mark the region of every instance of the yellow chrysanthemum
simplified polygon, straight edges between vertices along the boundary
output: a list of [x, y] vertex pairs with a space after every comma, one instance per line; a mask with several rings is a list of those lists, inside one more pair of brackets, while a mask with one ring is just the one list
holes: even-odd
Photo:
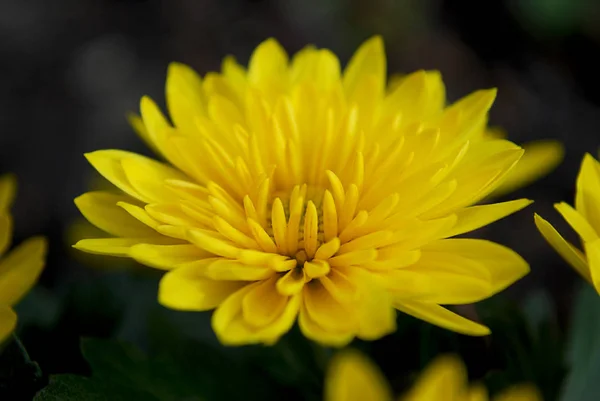
[[18, 318], [12, 308], [31, 288], [35, 283], [43, 268], [46, 250], [46, 240], [40, 236], [29, 239], [5, 256], [4, 254], [10, 245], [12, 237], [12, 219], [9, 209], [13, 201], [16, 190], [16, 183], [14, 177], [10, 175], [0, 176], [0, 255], [4, 255], [0, 261], [0, 344], [13, 332]]
[[127, 151], [107, 150], [86, 154], [90, 164], [124, 193], [92, 192], [75, 199], [78, 207], [91, 223], [119, 238], [82, 240], [74, 246], [87, 252], [129, 257], [149, 266], [169, 270], [160, 282], [159, 302], [173, 309], [200, 311], [215, 309], [212, 321], [215, 333], [223, 344], [272, 343], [289, 330], [297, 319], [305, 336], [329, 345], [343, 345], [356, 337], [373, 340], [395, 330], [396, 309], [451, 330], [472, 335], [487, 335], [489, 330], [440, 306], [475, 302], [497, 293], [528, 272], [528, 264], [514, 252], [496, 243], [477, 239], [447, 239], [482, 227], [530, 204], [526, 199], [481, 206], [471, 206], [497, 188], [524, 151], [509, 141], [484, 137], [488, 110], [495, 96], [495, 90], [478, 91], [447, 108], [440, 73], [420, 71], [407, 77], [392, 93], [386, 94], [386, 63], [382, 40], [376, 36], [361, 46], [342, 73], [337, 57], [328, 50], [307, 47], [291, 59], [274, 39], [266, 40], [254, 51], [247, 71], [231, 58], [225, 59], [221, 73], [208, 73], [203, 80], [185, 65], [170, 64], [165, 93], [172, 126], [164, 117], [155, 103], [145, 96], [141, 102], [141, 117], [132, 120], [137, 132], [169, 163], [162, 163]]
[[[390, 388], [382, 373], [368, 358], [354, 350], [345, 350], [334, 356], [325, 380], [325, 401], [392, 401], [394, 397]], [[428, 366], [408, 393], [398, 398], [399, 401], [487, 401], [489, 397], [486, 389], [481, 385], [469, 385], [465, 368], [462, 362], [455, 356], [445, 355], [437, 358]], [[542, 397], [534, 386], [528, 385], [519, 385], [510, 388], [493, 398], [493, 401], [542, 401]]]
[[600, 163], [587, 153], [583, 159], [577, 180], [576, 187], [575, 208], [564, 202], [555, 204], [555, 208], [579, 236], [582, 242], [585, 254], [561, 236], [551, 224], [536, 214], [535, 219], [536, 226], [547, 241], [579, 274], [595, 287], [596, 291], [600, 294], [600, 167]]

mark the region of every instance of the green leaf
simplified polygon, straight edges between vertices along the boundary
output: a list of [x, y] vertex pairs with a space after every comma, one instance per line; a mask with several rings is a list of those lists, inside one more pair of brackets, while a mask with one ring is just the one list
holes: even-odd
[[576, 299], [568, 344], [568, 351], [567, 360], [570, 365], [571, 370], [565, 383], [561, 397], [561, 401], [596, 401], [600, 392], [600, 348], [600, 298], [594, 289], [586, 283], [579, 292]]
[[111, 383], [74, 375], [57, 375], [50, 378], [50, 384], [35, 396], [34, 401], [130, 401], [134, 400], [139, 401], [160, 401], [159, 399], [142, 390], [137, 390]]

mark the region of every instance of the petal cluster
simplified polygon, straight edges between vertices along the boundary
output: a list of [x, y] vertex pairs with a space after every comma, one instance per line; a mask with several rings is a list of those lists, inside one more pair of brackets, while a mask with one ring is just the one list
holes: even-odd
[[584, 278], [595, 287], [596, 291], [600, 294], [600, 168], [600, 164], [591, 154], [586, 154], [583, 159], [576, 183], [576, 189], [575, 208], [564, 202], [554, 204], [555, 208], [578, 235], [582, 244], [583, 251], [562, 237], [553, 226], [539, 215], [535, 214], [535, 223], [539, 231], [551, 246]]
[[44, 266], [47, 245], [45, 239], [40, 237], [35, 237], [25, 241], [9, 253], [5, 254], [11, 243], [12, 237], [12, 219], [9, 209], [13, 201], [16, 190], [16, 183], [14, 177], [10, 175], [0, 176], [0, 304], [0, 344], [14, 331], [17, 320], [17, 316], [12, 308], [31, 288], [35, 283]]
[[[368, 358], [354, 350], [345, 350], [335, 356], [328, 370], [325, 382], [325, 401], [390, 401], [394, 399], [391, 389], [382, 373]], [[490, 399], [487, 390], [481, 385], [469, 385], [465, 366], [457, 357], [450, 355], [444, 355], [438, 357], [425, 369], [409, 391], [397, 400], [402, 401], [486, 401]], [[492, 401], [542, 401], [541, 396], [536, 388], [530, 385], [517, 385], [506, 390], [494, 397]]]
[[356, 337], [371, 340], [394, 331], [397, 310], [464, 334], [488, 335], [488, 328], [459, 316], [443, 306], [476, 302], [499, 292], [528, 272], [528, 265], [518, 254], [498, 244], [480, 239], [452, 238], [496, 221], [530, 204], [527, 199], [473, 206], [499, 187], [523, 154], [523, 149], [508, 140], [486, 136], [488, 111], [494, 99], [496, 90], [480, 90], [447, 107], [440, 73], [420, 71], [403, 78], [393, 89], [386, 88], [386, 61], [381, 38], [375, 37], [362, 44], [343, 71], [336, 56], [330, 50], [307, 47], [290, 58], [272, 38], [257, 46], [246, 69], [229, 57], [224, 60], [221, 72], [200, 77], [188, 67], [175, 63], [168, 68], [166, 98], [170, 122], [149, 97], [141, 100], [141, 117], [132, 116], [132, 125], [163, 161], [120, 150], [96, 151], [85, 155], [91, 164], [119, 190], [86, 193], [75, 200], [85, 218], [114, 237], [82, 240], [74, 246], [87, 252], [132, 258], [146, 265], [167, 271], [160, 283], [159, 301], [169, 308], [193, 311], [215, 310], [212, 321], [214, 331], [223, 344], [274, 343], [297, 321], [305, 336], [325, 344], [342, 346]]

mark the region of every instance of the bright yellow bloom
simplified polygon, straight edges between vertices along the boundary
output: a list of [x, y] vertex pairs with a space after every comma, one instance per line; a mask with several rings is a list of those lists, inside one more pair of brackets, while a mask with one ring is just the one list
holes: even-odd
[[585, 253], [583, 253], [576, 247], [562, 237], [551, 224], [538, 215], [535, 215], [535, 223], [541, 233], [551, 246], [583, 277], [596, 288], [596, 290], [600, 295], [600, 164], [591, 154], [586, 154], [583, 159], [577, 180], [576, 187], [575, 208], [564, 202], [554, 204], [555, 208], [580, 237]]
[[[325, 401], [392, 401], [394, 397], [390, 388], [382, 373], [368, 358], [354, 350], [345, 350], [335, 356], [329, 368], [325, 382]], [[445, 355], [437, 358], [428, 366], [408, 393], [398, 398], [399, 401], [487, 401], [489, 397], [486, 389], [481, 385], [469, 385], [466, 371], [462, 362], [455, 356]], [[493, 398], [493, 401], [542, 401], [542, 397], [536, 388], [530, 385], [519, 385], [510, 388]]]
[[215, 309], [212, 321], [214, 331], [223, 344], [272, 343], [288, 331], [297, 319], [306, 337], [330, 345], [344, 345], [356, 337], [371, 340], [395, 331], [396, 309], [451, 330], [472, 335], [487, 335], [489, 329], [439, 306], [477, 302], [500, 291], [528, 272], [528, 265], [520, 256], [499, 244], [477, 239], [447, 239], [489, 224], [530, 204], [526, 199], [482, 206], [471, 206], [496, 189], [524, 151], [507, 140], [485, 138], [484, 133], [495, 90], [478, 91], [447, 108], [440, 73], [420, 71], [408, 76], [392, 93], [386, 94], [386, 63], [382, 40], [376, 36], [361, 46], [342, 73], [337, 57], [328, 50], [307, 47], [291, 59], [274, 39], [266, 40], [254, 51], [247, 71], [231, 58], [225, 59], [221, 73], [209, 73], [202, 79], [183, 64], [170, 64], [165, 93], [172, 126], [149, 97], [141, 100], [141, 117], [131, 119], [138, 133], [169, 163], [162, 163], [127, 151], [107, 150], [86, 154], [91, 164], [123, 193], [91, 192], [76, 199], [77, 206], [90, 222], [118, 238], [81, 240], [74, 246], [88, 252], [133, 258], [144, 264], [168, 271], [160, 282], [159, 302], [173, 309], [200, 311]]
[[16, 183], [14, 177], [10, 175], [0, 176], [0, 255], [4, 255], [0, 261], [0, 344], [13, 332], [18, 318], [12, 308], [31, 288], [35, 283], [44, 266], [46, 249], [46, 240], [40, 236], [29, 239], [5, 256], [4, 254], [9, 247], [12, 239], [12, 219], [9, 209], [13, 201], [16, 190]]

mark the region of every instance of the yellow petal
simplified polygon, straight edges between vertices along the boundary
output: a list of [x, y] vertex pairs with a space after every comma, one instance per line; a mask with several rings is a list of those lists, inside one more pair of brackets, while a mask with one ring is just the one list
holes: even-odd
[[442, 254], [459, 256], [472, 261], [481, 265], [489, 272], [491, 280], [491, 295], [503, 290], [510, 285], [527, 274], [530, 270], [527, 262], [514, 251], [504, 246], [490, 241], [478, 239], [447, 239], [434, 242], [426, 246], [421, 250], [424, 252], [439, 252]]
[[0, 176], [0, 213], [8, 210], [11, 206], [14, 200], [16, 192], [17, 186], [16, 177], [11, 174], [7, 174]]
[[392, 298], [389, 292], [372, 282], [363, 281], [361, 287], [362, 296], [359, 298], [358, 303], [359, 312], [358, 317], [358, 327], [357, 336], [364, 340], [370, 341], [378, 339], [386, 335], [396, 331], [396, 318], [397, 314], [392, 304]]
[[467, 391], [467, 373], [464, 364], [456, 357], [452, 355], [445, 355], [437, 358], [429, 364], [417, 380], [417, 381], [407, 395], [399, 400], [403, 401], [446, 400], [459, 401], [463, 400], [462, 396]]
[[277, 41], [271, 38], [261, 43], [254, 51], [250, 59], [248, 69], [248, 79], [250, 83], [268, 93], [273, 93], [282, 92], [285, 88], [287, 83], [288, 61], [288, 57], [285, 51]]
[[345, 69], [343, 75], [343, 82], [344, 88], [347, 94], [353, 94], [362, 79], [366, 76], [372, 76], [376, 78], [379, 91], [383, 94], [386, 80], [386, 57], [382, 38], [379, 36], [374, 36], [362, 44], [354, 54]]
[[592, 242], [598, 238], [598, 232], [590, 224], [580, 212], [576, 210], [565, 202], [561, 202], [554, 205], [556, 209], [573, 229], [574, 229], [584, 242]]
[[551, 224], [535, 213], [534, 217], [536, 226], [542, 235], [551, 246], [583, 277], [589, 282], [592, 282], [588, 265], [584, 255], [576, 248], [562, 237], [554, 228]]
[[302, 332], [307, 338], [324, 345], [330, 346], [341, 347], [346, 345], [351, 342], [354, 337], [354, 333], [352, 331], [342, 330], [331, 330], [325, 329], [315, 322], [308, 313], [305, 305], [301, 305], [298, 322], [300, 328]]
[[13, 226], [12, 221], [12, 217], [7, 213], [2, 213], [0, 216], [0, 255], [3, 255], [10, 245], [12, 238], [12, 230]]
[[513, 386], [508, 389], [501, 392], [500, 394], [493, 398], [493, 401], [542, 401], [543, 399], [541, 394], [538, 389], [534, 386], [529, 384], [522, 384]]
[[148, 203], [168, 203], [179, 200], [177, 196], [165, 183], [166, 180], [186, 180], [186, 176], [181, 173], [177, 170], [167, 165], [148, 158], [133, 154], [135, 157], [124, 157], [120, 160], [125, 176], [132, 187], [142, 196], [144, 201]]
[[263, 266], [256, 266], [246, 265], [234, 260], [218, 259], [217, 260], [205, 266], [204, 275], [209, 278], [216, 280], [230, 280], [253, 281], [266, 279], [274, 275], [275, 271], [269, 267]]
[[374, 364], [363, 355], [356, 351], [351, 349], [337, 353], [330, 363], [325, 380], [325, 388], [324, 401], [390, 401], [393, 399], [391, 390], [384, 376]]
[[0, 261], [0, 304], [9, 305], [14, 305], [31, 289], [37, 280], [44, 266], [47, 247], [46, 239], [41, 237], [35, 237], [27, 240], [13, 250]]
[[91, 165], [105, 178], [124, 192], [137, 199], [148, 202], [149, 200], [136, 191], [128, 180], [121, 164], [121, 160], [134, 154], [129, 152], [117, 150], [103, 150], [85, 154], [85, 156]]
[[234, 244], [223, 237], [215, 235], [216, 233], [208, 230], [196, 229], [191, 229], [187, 232], [189, 241], [210, 253], [228, 258], [236, 258], [242, 250]]
[[147, 266], [165, 270], [169, 270], [174, 269], [183, 264], [213, 257], [215, 256], [191, 244], [169, 245], [138, 244], [130, 246], [128, 256]]
[[16, 325], [17, 320], [17, 316], [10, 306], [4, 305], [0, 305], [0, 345], [4, 342], [14, 330]]
[[523, 147], [525, 151], [522, 157], [499, 186], [494, 191], [490, 196], [500, 196], [526, 186], [550, 173], [562, 161], [564, 154], [564, 148], [560, 142], [549, 140], [542, 140], [524, 144]]
[[142, 119], [140, 116], [134, 113], [127, 113], [127, 119], [130, 125], [133, 129], [138, 135], [156, 154], [160, 156], [161, 154], [160, 150], [156, 146], [150, 137], [148, 132]]
[[191, 265], [178, 268], [170, 271], [164, 275], [160, 282], [158, 295], [158, 299], [161, 304], [171, 309], [191, 311], [200, 311], [211, 310], [219, 305], [232, 294], [245, 286], [246, 282], [234, 281], [224, 281], [214, 280], [207, 278], [202, 275], [202, 269], [198, 269], [198, 265]]
[[386, 98], [383, 107], [383, 114], [391, 114], [401, 112], [406, 118], [418, 120], [431, 118], [442, 112], [445, 102], [445, 89], [439, 72], [435, 71], [419, 71], [403, 77], [402, 81]]
[[469, 232], [492, 223], [520, 210], [531, 204], [533, 201], [526, 199], [520, 199], [511, 201], [486, 205], [481, 205], [464, 208], [456, 213], [457, 217], [457, 223], [451, 230], [448, 236], [454, 236]]
[[125, 195], [121, 195], [108, 192], [98, 191], [84, 194], [75, 199], [75, 204], [88, 221], [104, 231], [112, 235], [122, 237], [150, 237], [160, 235], [156, 231], [134, 218], [122, 208], [117, 205], [118, 202], [135, 203], [133, 199]]
[[600, 167], [598, 162], [590, 155], [586, 154], [583, 159], [577, 181], [577, 188], [575, 204], [577, 211], [584, 216], [589, 223], [596, 231], [600, 231]]
[[87, 239], [81, 240], [74, 245], [73, 247], [82, 251], [94, 254], [115, 256], [120, 257], [129, 257], [130, 248], [138, 244], [171, 245], [181, 243], [180, 241], [175, 239], [164, 236], [158, 236], [160, 237], [138, 238], [107, 238]]
[[277, 282], [276, 287], [278, 292], [283, 295], [291, 295], [299, 293], [303, 289], [305, 281], [305, 274], [304, 270], [300, 267], [296, 267], [286, 272]]
[[467, 319], [439, 305], [435, 304], [416, 302], [408, 302], [404, 300], [397, 301], [393, 303], [395, 308], [405, 313], [438, 326], [463, 334], [475, 336], [482, 336], [489, 335], [490, 331], [487, 327]]
[[193, 69], [183, 64], [174, 62], [169, 64], [167, 75], [166, 88], [166, 99], [169, 113], [173, 122], [176, 127], [186, 133], [194, 134], [197, 130], [195, 122], [196, 117], [204, 115], [206, 110], [206, 102], [201, 78]]
[[305, 286], [303, 292], [304, 306], [311, 320], [326, 330], [339, 331], [354, 331], [357, 327], [357, 312], [351, 303], [343, 303], [335, 299], [322, 283], [316, 280], [313, 280]]
[[592, 283], [600, 295], [600, 238], [594, 241], [584, 243], [585, 250], [588, 262], [591, 279]]
[[263, 327], [268, 325], [274, 321], [283, 312], [289, 297], [279, 294], [275, 287], [277, 277], [273, 277], [262, 282], [246, 294], [242, 301], [242, 311], [244, 319], [248, 324], [257, 327]]

